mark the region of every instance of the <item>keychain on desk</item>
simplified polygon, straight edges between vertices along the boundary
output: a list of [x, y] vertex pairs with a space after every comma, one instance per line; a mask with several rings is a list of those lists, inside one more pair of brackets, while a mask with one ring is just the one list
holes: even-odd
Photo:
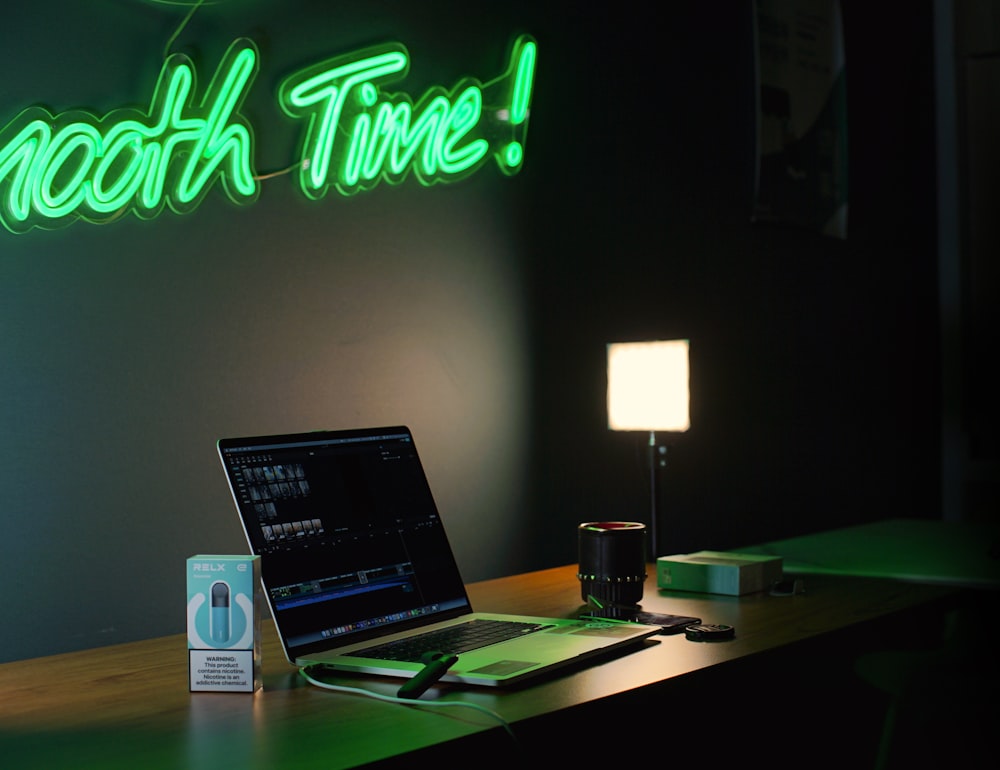
[[769, 592], [770, 596], [786, 597], [798, 595], [806, 593], [803, 579], [784, 577], [776, 581], [771, 586]]

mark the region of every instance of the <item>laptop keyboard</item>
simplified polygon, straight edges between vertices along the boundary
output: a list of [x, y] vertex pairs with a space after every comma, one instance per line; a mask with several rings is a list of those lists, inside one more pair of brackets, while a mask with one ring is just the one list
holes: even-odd
[[351, 656], [390, 660], [419, 662], [425, 652], [438, 652], [457, 655], [502, 641], [520, 637], [550, 627], [545, 624], [515, 621], [476, 619], [442, 629], [431, 631], [408, 638], [376, 645], [346, 654]]

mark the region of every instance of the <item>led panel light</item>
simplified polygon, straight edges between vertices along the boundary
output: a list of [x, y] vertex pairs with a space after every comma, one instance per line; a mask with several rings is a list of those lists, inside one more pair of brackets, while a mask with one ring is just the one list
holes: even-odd
[[611, 343], [607, 345], [607, 400], [609, 429], [619, 431], [651, 431], [684, 432], [690, 428], [689, 401], [689, 340], [672, 340], [666, 341]]

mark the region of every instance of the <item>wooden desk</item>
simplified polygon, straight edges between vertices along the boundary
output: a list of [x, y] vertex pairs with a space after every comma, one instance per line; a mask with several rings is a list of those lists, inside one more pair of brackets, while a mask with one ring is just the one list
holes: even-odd
[[[139, 768], [344, 768], [419, 752], [432, 757], [465, 752], [472, 743], [482, 744], [492, 756], [559, 747], [585, 751], [600, 745], [630, 743], [653, 717], [674, 728], [662, 738], [682, 752], [675, 759], [705, 755], [710, 746], [685, 746], [694, 736], [684, 732], [682, 714], [721, 725], [718, 714], [703, 714], [705, 704], [687, 700], [707, 687], [720, 696], [723, 712], [752, 712], [765, 704], [754, 691], [740, 692], [741, 686], [757, 687], [762, 680], [740, 675], [738, 664], [749, 662], [772, 677], [777, 661], [813, 659], [810, 640], [837, 639], [845, 632], [954, 598], [956, 588], [826, 575], [810, 576], [806, 594], [787, 598], [762, 594], [734, 597], [659, 592], [650, 566], [643, 604], [647, 610], [699, 616], [706, 622], [733, 624], [737, 638], [719, 643], [688, 642], [683, 635], [661, 636], [639, 650], [512, 691], [436, 687], [423, 697], [475, 702], [504, 716], [522, 742], [517, 745], [493, 719], [470, 709], [406, 706], [320, 689], [305, 682], [283, 658], [271, 622], [264, 622], [263, 690], [254, 695], [187, 692], [186, 636], [180, 635], [0, 665], [0, 762], [6, 768], [64, 767]], [[484, 610], [572, 616], [582, 608], [575, 564], [471, 585], [474, 607]], [[345, 676], [334, 681], [393, 695], [400, 682]], [[802, 656], [788, 653], [804, 643]]]

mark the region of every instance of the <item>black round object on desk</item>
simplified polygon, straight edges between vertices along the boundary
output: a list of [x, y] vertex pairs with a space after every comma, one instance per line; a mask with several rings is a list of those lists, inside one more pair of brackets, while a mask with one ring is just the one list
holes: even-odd
[[720, 641], [734, 638], [735, 634], [735, 630], [733, 626], [722, 624], [693, 624], [685, 627], [684, 631], [688, 640], [695, 641]]
[[603, 605], [637, 605], [642, 598], [646, 572], [646, 526], [640, 522], [605, 521], [581, 523], [578, 528], [579, 579], [581, 584], [581, 595], [584, 602], [589, 604], [591, 595]]

